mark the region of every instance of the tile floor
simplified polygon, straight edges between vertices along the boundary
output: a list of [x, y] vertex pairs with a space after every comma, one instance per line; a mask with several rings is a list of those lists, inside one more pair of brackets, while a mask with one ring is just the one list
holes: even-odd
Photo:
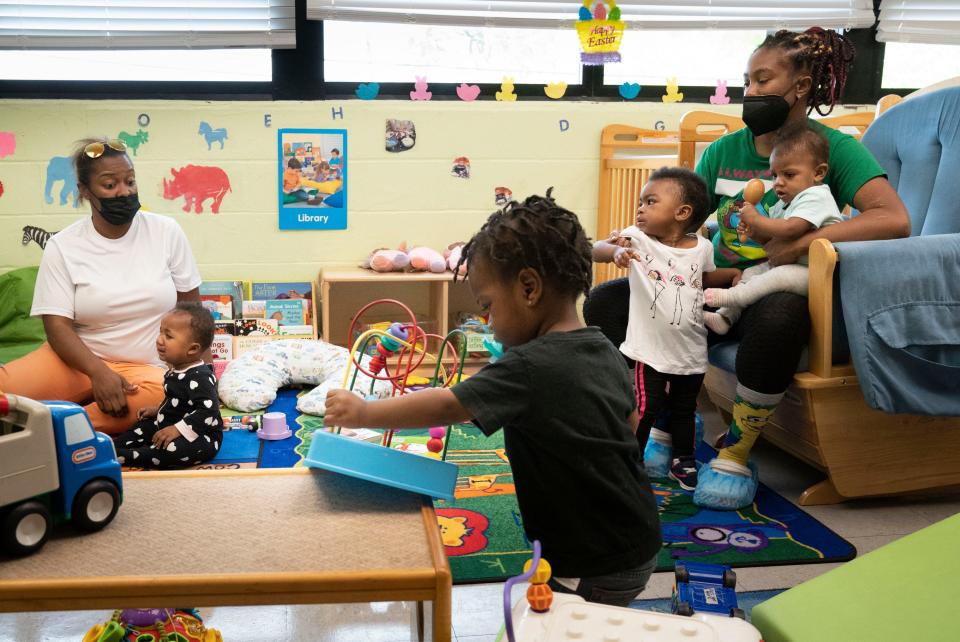
[[[415, 639], [414, 627], [415, 607], [412, 603], [389, 602], [371, 604], [206, 608], [201, 611], [208, 625], [219, 628], [226, 642], [403, 642]], [[854, 544], [861, 555], [960, 511], [960, 492], [933, 497], [851, 501], [840, 505], [807, 508], [808, 512]], [[90, 626], [110, 617], [107, 611], [82, 611], [15, 614], [0, 614], [0, 642], [78, 642]], [[453, 633], [457, 642], [493, 642], [502, 623], [502, 583], [453, 587]], [[819, 473], [775, 448], [761, 442], [754, 451], [763, 482], [795, 503], [804, 488], [820, 479]], [[838, 564], [809, 564], [794, 566], [764, 567], [737, 569], [739, 590], [750, 591], [791, 587], [834, 568]], [[655, 574], [643, 598], [668, 597], [672, 586], [672, 573]], [[716, 413], [704, 411], [708, 438], [723, 429]]]

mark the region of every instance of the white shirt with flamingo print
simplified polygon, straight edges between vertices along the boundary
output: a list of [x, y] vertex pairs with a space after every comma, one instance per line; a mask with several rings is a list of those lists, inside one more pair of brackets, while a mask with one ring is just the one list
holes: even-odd
[[712, 243], [697, 233], [695, 247], [677, 248], [665, 245], [650, 237], [633, 225], [621, 231], [621, 236], [630, 239], [632, 247], [643, 258], [632, 262], [629, 269], [630, 309], [626, 339], [619, 348], [625, 355], [662, 373], [683, 375], [705, 373], [707, 369], [707, 332], [703, 322], [703, 273], [716, 270]]

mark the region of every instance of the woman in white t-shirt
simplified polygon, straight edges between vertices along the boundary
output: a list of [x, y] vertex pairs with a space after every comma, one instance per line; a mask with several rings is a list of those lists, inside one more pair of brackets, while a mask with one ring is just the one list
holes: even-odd
[[91, 216], [79, 220], [51, 237], [44, 251], [34, 293], [32, 315], [42, 317], [48, 341], [33, 352], [0, 368], [0, 390], [37, 399], [59, 399], [83, 404], [95, 428], [108, 433], [120, 433], [136, 423], [138, 408], [157, 405], [163, 401], [163, 371], [155, 344], [160, 318], [179, 301], [200, 299], [198, 288], [202, 280], [185, 235], [175, 220], [140, 210], [134, 167], [121, 140], [89, 139], [82, 141], [73, 157], [81, 199], [90, 202]]

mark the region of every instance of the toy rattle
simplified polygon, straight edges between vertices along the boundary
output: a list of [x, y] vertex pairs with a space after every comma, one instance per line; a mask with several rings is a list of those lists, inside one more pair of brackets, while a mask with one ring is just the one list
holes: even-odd
[[[743, 190], [743, 199], [755, 207], [764, 196], [766, 189], [764, 183], [759, 179], [751, 179], [747, 184]], [[746, 243], [748, 238], [748, 233], [738, 231], [738, 240], [742, 243]]]

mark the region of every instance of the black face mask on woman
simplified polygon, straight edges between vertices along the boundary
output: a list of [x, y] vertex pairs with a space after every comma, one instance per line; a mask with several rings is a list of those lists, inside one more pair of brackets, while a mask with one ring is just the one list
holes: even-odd
[[113, 225], [120, 226], [130, 223], [141, 207], [137, 193], [131, 193], [126, 196], [103, 198], [99, 199], [99, 211], [104, 220]]
[[782, 95], [772, 94], [756, 96], [744, 96], [742, 119], [754, 136], [760, 136], [778, 129], [783, 126], [792, 107]]

